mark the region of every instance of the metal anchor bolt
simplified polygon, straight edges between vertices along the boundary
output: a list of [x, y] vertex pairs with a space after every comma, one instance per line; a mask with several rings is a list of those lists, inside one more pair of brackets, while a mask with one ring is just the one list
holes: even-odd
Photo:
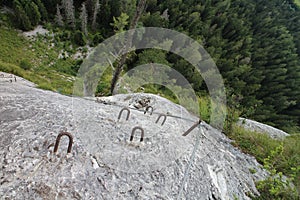
[[163, 118], [164, 116], [164, 118], [161, 125], [164, 125], [165, 122], [167, 117], [165, 114], [160, 114], [155, 123], [159, 123], [158, 122], [162, 116]]
[[147, 106], [144, 112], [145, 115], [149, 110], [150, 108], [151, 112], [150, 110], [150, 115], [152, 115], [153, 111], [153, 107], [151, 106]]
[[125, 109], [127, 112], [126, 121], [129, 119], [130, 111], [128, 108], [125, 108], [121, 109], [121, 110], [118, 116], [118, 121], [120, 119], [123, 112]]
[[144, 137], [144, 132], [143, 128], [142, 128], [138, 126], [136, 127], [134, 127], [131, 134], [130, 139], [130, 141], [132, 141], [135, 133], [138, 128], [141, 132], [141, 135], [140, 142], [142, 142]]
[[73, 141], [73, 137], [70, 133], [66, 132], [62, 132], [57, 136], [56, 141], [54, 148], [54, 153], [55, 153], [57, 152], [61, 137], [65, 135], [68, 136], [69, 140], [69, 143], [67, 153], [70, 153], [72, 148]]

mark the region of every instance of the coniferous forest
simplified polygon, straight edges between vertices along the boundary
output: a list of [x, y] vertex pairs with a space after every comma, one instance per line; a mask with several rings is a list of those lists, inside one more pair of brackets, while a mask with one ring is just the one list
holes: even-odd
[[[289, 131], [299, 130], [300, 118], [300, 10], [298, 1], [288, 0], [232, 0], [147, 0], [144, 10], [135, 27], [149, 26], [169, 28], [186, 34], [201, 43], [213, 58], [219, 69], [225, 81], [229, 107], [240, 110], [241, 115]], [[75, 46], [94, 46], [116, 33], [129, 29], [136, 12], [139, 1], [135, 0], [49, 0], [0, 0], [0, 4], [2, 8], [1, 17], [2, 24], [25, 31], [31, 30], [39, 24], [53, 30], [56, 34], [55, 39], [60, 42], [69, 41]], [[202, 79], [191, 70], [192, 66], [181, 58], [164, 51], [143, 50], [134, 52], [126, 62], [125, 70], [150, 61], [167, 64], [182, 73], [192, 84], [196, 92], [205, 93], [206, 87]], [[77, 67], [72, 63], [70, 71], [64, 72], [75, 75]]]

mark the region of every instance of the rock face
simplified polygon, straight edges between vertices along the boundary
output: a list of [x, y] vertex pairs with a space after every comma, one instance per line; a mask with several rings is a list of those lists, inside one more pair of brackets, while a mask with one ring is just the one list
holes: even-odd
[[[198, 199], [250, 199], [247, 194], [258, 194], [254, 182], [265, 177], [266, 173], [253, 157], [245, 154], [230, 144], [230, 140], [219, 131], [206, 124], [202, 123], [185, 137], [181, 135], [197, 121], [197, 117], [190, 114], [182, 107], [156, 95], [148, 94], [141, 94], [119, 95], [96, 99], [71, 97], [35, 88], [33, 84], [19, 78], [17, 82], [2, 81], [0, 77], [0, 197], [4, 199]], [[71, 153], [66, 154], [68, 143], [67, 137], [63, 136], [57, 153], [53, 153], [53, 148], [57, 135], [62, 131], [68, 131], [73, 135], [74, 141]], [[124, 110], [118, 119], [122, 107], [127, 107], [130, 112], [126, 121], [128, 111]], [[151, 108], [145, 113], [145, 106], [153, 107], [153, 114]], [[143, 106], [135, 106], [141, 102], [148, 102]], [[165, 123], [163, 115], [167, 115]], [[144, 134], [141, 142], [142, 130]], [[133, 135], [131, 130], [136, 130]]]
[[265, 124], [257, 122], [257, 121], [252, 120], [243, 118], [239, 118], [238, 124], [246, 129], [250, 130], [251, 131], [256, 131], [261, 133], [265, 133], [269, 135], [271, 137], [275, 139], [281, 139], [287, 136], [289, 136], [289, 134], [281, 130]]

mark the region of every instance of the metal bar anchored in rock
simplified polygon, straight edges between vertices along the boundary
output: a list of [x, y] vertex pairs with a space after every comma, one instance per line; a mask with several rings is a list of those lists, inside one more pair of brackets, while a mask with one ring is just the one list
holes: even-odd
[[182, 136], [186, 136], [187, 135], [198, 126], [201, 122], [200, 118], [199, 121], [198, 121], [191, 127], [186, 131], [184, 133]]
[[151, 112], [150, 110], [150, 115], [152, 115], [153, 111], [153, 107], [151, 106], [147, 106], [144, 112], [145, 115], [149, 110], [150, 108]]
[[56, 141], [54, 148], [54, 153], [56, 153], [57, 152], [61, 137], [65, 135], [69, 138], [69, 143], [67, 153], [71, 153], [71, 151], [73, 143], [73, 136], [68, 132], [62, 132], [57, 136]]
[[130, 110], [128, 108], [125, 108], [121, 109], [121, 110], [118, 116], [118, 120], [120, 120], [121, 117], [123, 112], [126, 110], [127, 112], [126, 121], [128, 121], [130, 113]]
[[138, 126], [136, 127], [134, 127], [131, 134], [130, 139], [130, 141], [132, 141], [135, 133], [138, 128], [141, 132], [141, 135], [140, 142], [142, 142], [144, 137], [144, 132], [143, 128], [142, 128]]
[[158, 123], [161, 117], [165, 117], [164, 118], [161, 125], [165, 125], [164, 124], [166, 121], [167, 116], [164, 114], [160, 114], [155, 123]]

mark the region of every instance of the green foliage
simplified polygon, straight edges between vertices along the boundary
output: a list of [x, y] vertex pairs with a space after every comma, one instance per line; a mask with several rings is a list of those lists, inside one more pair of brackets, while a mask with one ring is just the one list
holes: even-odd
[[300, 7], [300, 0], [294, 0], [294, 3], [298, 6]]
[[294, 167], [291, 168], [295, 169], [289, 174], [290, 178], [283, 178], [283, 173], [281, 172], [277, 172], [276, 168], [275, 167], [275, 163], [280, 159], [284, 158], [283, 153], [284, 153], [282, 144], [281, 144], [269, 153], [271, 154], [266, 158], [264, 160], [264, 168], [268, 170], [270, 172], [270, 176], [265, 180], [261, 181], [257, 183], [257, 188], [260, 192], [262, 194], [258, 197], [253, 199], [261, 199], [268, 200], [280, 199], [295, 200], [299, 199], [299, 195], [296, 189], [291, 186], [292, 181], [295, 179], [300, 170], [300, 166]]
[[[241, 148], [244, 152], [255, 156], [258, 161], [263, 164], [266, 169], [270, 172], [270, 176], [265, 180], [257, 183], [257, 187], [261, 193], [261, 197], [254, 197], [257, 199], [298, 199], [300, 192], [295, 189], [296, 188], [300, 188], [300, 151], [300, 146], [298, 143], [300, 135], [292, 135], [282, 140], [276, 140], [271, 138], [266, 134], [259, 133], [255, 132], [247, 131], [240, 127], [234, 125], [231, 132], [227, 133], [230, 138], [234, 140], [233, 144]], [[284, 174], [288, 178], [283, 178]], [[294, 184], [295, 188], [290, 185]]]
[[27, 70], [31, 69], [31, 63], [26, 60], [22, 60], [20, 63], [20, 67], [25, 70]]
[[42, 20], [47, 20], [48, 18], [48, 14], [46, 9], [43, 4], [40, 0], [36, 0], [32, 1], [28, 0], [13, 0], [12, 4], [10, 6], [13, 8], [15, 15], [13, 18], [13, 24], [18, 28], [24, 30], [30, 30], [35, 26], [39, 24]]
[[41, 0], [34, 0], [34, 1], [38, 8], [41, 18], [41, 20], [46, 21], [48, 20], [48, 13], [46, 8]]
[[106, 96], [111, 94], [110, 91], [110, 85], [112, 77], [112, 69], [110, 68], [108, 68], [103, 74], [97, 86], [96, 92], [96, 96]]
[[254, 169], [249, 169], [249, 170], [251, 174], [255, 174], [257, 171]]
[[92, 46], [95, 46], [100, 43], [104, 40], [103, 36], [99, 33], [97, 33], [93, 35], [92, 38], [92, 43], [91, 41]]
[[67, 59], [57, 59], [55, 63], [51, 66], [51, 69], [55, 69], [57, 72], [61, 72], [69, 75], [76, 76], [79, 66], [81, 62], [79, 61], [77, 61], [77, 62], [69, 58]]
[[86, 38], [83, 32], [82, 32], [78, 30], [72, 35], [72, 42], [77, 45], [82, 46], [83, 46], [87, 43]]
[[15, 17], [14, 22], [17, 27], [23, 30], [31, 30], [33, 28], [29, 18], [27, 14], [22, 6], [18, 1], [19, 0], [14, 0], [14, 7], [16, 14], [15, 12]]
[[129, 16], [125, 13], [120, 13], [122, 14], [118, 17], [113, 17], [113, 23], [110, 23], [110, 24], [113, 28], [116, 33], [124, 31], [126, 27], [129, 23]]
[[5, 71], [3, 72], [11, 73], [24, 78], [37, 84], [38, 87], [44, 89], [56, 91], [59, 88], [63, 88], [62, 93], [67, 94], [71, 94], [72, 92], [72, 88], [73, 84], [69, 81], [64, 78], [63, 75], [56, 72], [43, 71], [35, 72], [25, 70], [16, 65], [3, 62], [0, 59], [0, 71]]
[[24, 8], [26, 13], [29, 18], [31, 22], [32, 26], [35, 26], [40, 22], [41, 18], [41, 14], [40, 14], [38, 6], [33, 2], [27, 3], [26, 3]]
[[206, 97], [200, 97], [198, 98], [199, 106], [199, 110], [201, 119], [207, 122], [210, 122], [211, 106], [211, 102], [209, 97], [205, 96]]
[[167, 27], [168, 23], [167, 20], [161, 17], [159, 12], [156, 12], [152, 14], [148, 13], [143, 16], [141, 20], [142, 21], [144, 26], [149, 27]]
[[36, 53], [38, 52], [34, 52], [28, 47], [32, 44], [25, 39], [26, 38], [20, 37], [19, 37], [17, 32], [13, 30], [9, 29], [0, 28], [0, 39], [1, 37], [0, 44], [1, 48], [0, 49], [0, 58], [3, 62], [15, 64], [15, 65], [19, 65], [21, 61], [22, 61], [25, 57], [27, 61], [29, 60], [33, 60], [37, 57]]
[[15, 74], [36, 83], [39, 87], [56, 91], [60, 88], [63, 94], [71, 94], [73, 85], [72, 78], [69, 76], [76, 74], [81, 61], [74, 61], [71, 59], [57, 59], [59, 50], [55, 48], [49, 48], [48, 44], [42, 41], [36, 40], [38, 41], [30, 42], [21, 36], [20, 37], [16, 31], [9, 29], [0, 28], [0, 46], [1, 44], [0, 53], [0, 71], [2, 71]]
[[[230, 102], [230, 107], [242, 111], [244, 116], [251, 117], [259, 121], [271, 123], [274, 126], [288, 130], [295, 130], [300, 121], [299, 115], [300, 79], [300, 65], [299, 61], [300, 49], [300, 41], [299, 26], [295, 27], [300, 21], [300, 13], [288, 2], [283, 2], [278, 0], [270, 1], [199, 1], [179, 1], [175, 3], [170, 0], [165, 0], [160, 5], [160, 13], [168, 8], [169, 20], [168, 27], [186, 32], [197, 40], [201, 42], [213, 58], [223, 76], [226, 85], [228, 98], [237, 97], [237, 101]], [[190, 78], [193, 76], [192, 67], [177, 58], [173, 57], [171, 63], [175, 63], [174, 67], [188, 78], [193, 84], [198, 84], [193, 88], [199, 91], [205, 89], [205, 85], [200, 78]], [[156, 19], [156, 14], [151, 12], [151, 20]], [[160, 26], [159, 22], [152, 22], [148, 24], [156, 24]]]
[[162, 50], [151, 49], [147, 49], [138, 54], [138, 59], [136, 63], [136, 67], [137, 66], [144, 64], [156, 63], [163, 64], [169, 66], [171, 66], [171, 64], [167, 61], [166, 56], [166, 52]]

